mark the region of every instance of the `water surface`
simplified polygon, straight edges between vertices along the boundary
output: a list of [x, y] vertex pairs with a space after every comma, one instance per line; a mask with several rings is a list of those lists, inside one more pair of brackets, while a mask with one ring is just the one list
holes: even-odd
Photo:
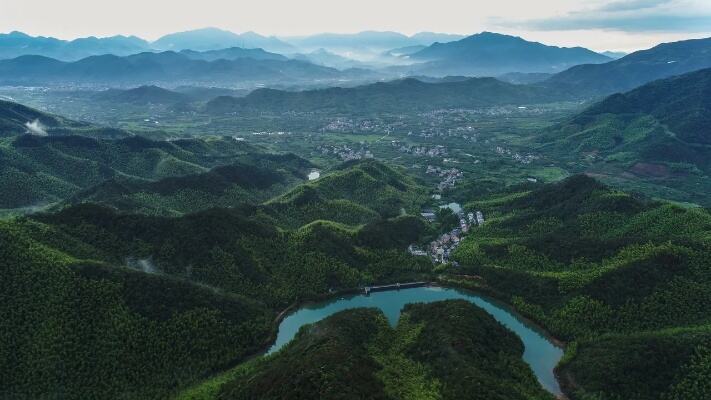
[[469, 292], [455, 289], [435, 287], [420, 287], [416, 288], [372, 293], [368, 296], [362, 295], [349, 296], [318, 303], [306, 305], [285, 318], [279, 326], [276, 342], [269, 350], [268, 354], [276, 352], [293, 339], [300, 328], [304, 325], [317, 322], [333, 314], [343, 310], [364, 307], [378, 308], [384, 313], [391, 325], [395, 326], [399, 318], [402, 308], [409, 303], [425, 303], [453, 299], [462, 299], [470, 301], [490, 314], [499, 322], [515, 333], [522, 341], [525, 347], [523, 359], [531, 368], [543, 387], [555, 395], [562, 394], [553, 370], [563, 355], [563, 349], [554, 344], [540, 329], [519, 317], [511, 308], [497, 301]]

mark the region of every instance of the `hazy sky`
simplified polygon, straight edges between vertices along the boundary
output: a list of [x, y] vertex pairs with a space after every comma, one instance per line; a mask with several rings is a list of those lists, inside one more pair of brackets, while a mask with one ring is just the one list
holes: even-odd
[[567, 46], [580, 45], [599, 50], [629, 50], [649, 47], [659, 42], [711, 36], [711, 0], [594, 0], [582, 1], [560, 0], [245, 0], [21, 0], [0, 0], [0, 33], [18, 30], [34, 35], [53, 36], [68, 39], [84, 36], [136, 35], [150, 40], [167, 33], [211, 26], [238, 32], [253, 31], [267, 35], [301, 35], [322, 32], [354, 32], [366, 30], [392, 30], [409, 34], [421, 31], [430, 31], [469, 34], [486, 30], [518, 35], [550, 44]]

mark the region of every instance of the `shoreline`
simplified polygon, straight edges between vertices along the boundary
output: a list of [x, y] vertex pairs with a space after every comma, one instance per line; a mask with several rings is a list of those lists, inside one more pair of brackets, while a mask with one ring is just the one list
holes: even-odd
[[[263, 343], [267, 343], [258, 351], [253, 353], [223, 369], [207, 376], [205, 380], [213, 379], [237, 367], [258, 357], [265, 356], [275, 344], [281, 322], [297, 310], [307, 306], [331, 300], [335, 300], [339, 297], [349, 295], [355, 296], [360, 295], [365, 295], [364, 287], [344, 289], [311, 297], [303, 300], [298, 300], [288, 306], [278, 313], [274, 319], [274, 328], [268, 339]], [[549, 331], [536, 321], [521, 314], [510, 304], [502, 300], [491, 291], [480, 288], [479, 290], [452, 283], [441, 282], [437, 276], [434, 280], [416, 283], [422, 284], [418, 287], [435, 287], [465, 291], [494, 302], [502, 306], [514, 316], [540, 333], [548, 340], [565, 352], [567, 343], [553, 336]], [[550, 393], [560, 400], [571, 400], [565, 391], [567, 380], [562, 378], [556, 366], [552, 372], [561, 390], [560, 394]], [[399, 291], [397, 287], [380, 291]], [[199, 385], [202, 381], [184, 389], [186, 390]]]

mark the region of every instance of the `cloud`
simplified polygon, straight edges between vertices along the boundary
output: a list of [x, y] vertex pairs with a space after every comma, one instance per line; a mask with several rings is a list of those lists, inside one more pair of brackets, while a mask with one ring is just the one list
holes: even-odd
[[601, 11], [615, 12], [622, 11], [629, 11], [646, 9], [653, 8], [672, 2], [671, 0], [620, 0], [605, 4], [597, 8], [596, 10]]
[[578, 30], [586, 30], [590, 29], [619, 31], [626, 32], [669, 32], [702, 33], [711, 32], [711, 8], [708, 3], [694, 0], [617, 0], [584, 10], [578, 10], [559, 16], [519, 21], [505, 21], [500, 23], [504, 26], [543, 31]]
[[684, 15], [641, 15], [639, 16], [599, 17], [589, 16], [551, 18], [525, 21], [514, 26], [538, 30], [580, 30], [591, 29], [614, 30], [626, 32], [707, 32], [711, 31], [711, 15], [700, 15], [696, 16]]
[[26, 122], [25, 125], [27, 132], [33, 135], [40, 136], [47, 136], [46, 127], [38, 120], [40, 119], [35, 119], [34, 121], [30, 122]]

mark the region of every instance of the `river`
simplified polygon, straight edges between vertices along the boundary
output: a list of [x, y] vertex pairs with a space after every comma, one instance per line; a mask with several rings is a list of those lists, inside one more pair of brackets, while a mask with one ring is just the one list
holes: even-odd
[[393, 327], [397, 323], [402, 308], [409, 303], [425, 303], [453, 299], [462, 299], [470, 301], [490, 314], [499, 322], [515, 333], [522, 341], [525, 347], [523, 359], [531, 368], [541, 384], [545, 389], [557, 396], [561, 396], [561, 390], [553, 370], [563, 355], [563, 349], [555, 344], [542, 330], [520, 317], [508, 306], [493, 299], [462, 290], [438, 287], [419, 287], [408, 289], [378, 292], [367, 295], [355, 295], [303, 306], [283, 319], [279, 326], [276, 342], [269, 350], [268, 355], [277, 351], [294, 338], [299, 329], [304, 325], [317, 322], [333, 314], [343, 310], [364, 307], [371, 307], [381, 309]]

